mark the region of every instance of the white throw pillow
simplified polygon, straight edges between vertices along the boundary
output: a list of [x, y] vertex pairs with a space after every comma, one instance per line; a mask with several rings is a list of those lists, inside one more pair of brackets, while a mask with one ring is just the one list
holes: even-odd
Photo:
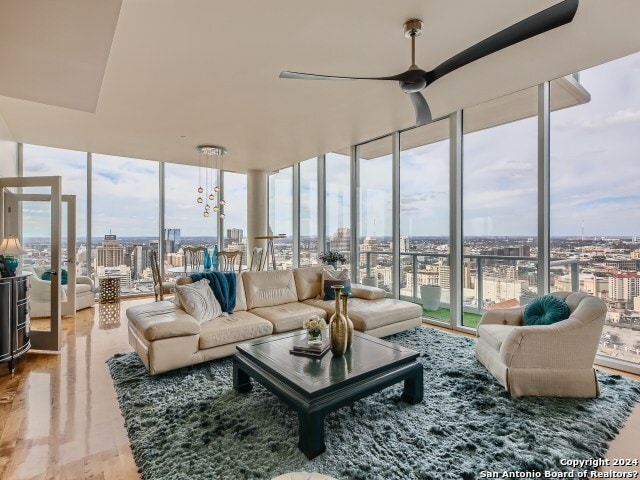
[[202, 279], [197, 282], [176, 287], [176, 294], [178, 297], [182, 308], [200, 323], [216, 318], [222, 314], [222, 310], [218, 301], [215, 297], [207, 279]]

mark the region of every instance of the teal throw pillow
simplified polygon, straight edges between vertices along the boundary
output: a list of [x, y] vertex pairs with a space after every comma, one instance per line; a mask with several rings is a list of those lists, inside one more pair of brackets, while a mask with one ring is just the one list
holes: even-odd
[[335, 285], [343, 285], [342, 293], [348, 293], [351, 297], [351, 284], [350, 279], [344, 279], [342, 280], [324, 280], [323, 286], [324, 292], [324, 300], [335, 300], [335, 291], [332, 287]]
[[[61, 273], [61, 284], [65, 286], [68, 282], [68, 272], [62, 268]], [[51, 281], [51, 270], [47, 270], [42, 274], [41, 279], [44, 280]]]
[[547, 295], [537, 298], [527, 304], [524, 310], [524, 324], [528, 326], [539, 325], [549, 325], [567, 319], [570, 314], [569, 308], [566, 302], [552, 295]]

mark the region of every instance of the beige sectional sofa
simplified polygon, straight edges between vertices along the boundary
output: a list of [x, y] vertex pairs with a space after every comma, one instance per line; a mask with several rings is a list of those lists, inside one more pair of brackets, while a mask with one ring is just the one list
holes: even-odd
[[[334, 302], [320, 299], [323, 267], [309, 267], [283, 271], [244, 272], [236, 275], [237, 284], [236, 307], [231, 315], [218, 317], [200, 324], [173, 301], [152, 302], [127, 308], [129, 341], [151, 374], [155, 374], [214, 359], [233, 355], [237, 344], [260, 337], [300, 329], [304, 320], [312, 315], [317, 315], [328, 320], [333, 313]], [[403, 301], [385, 298], [383, 289], [352, 284], [353, 297], [349, 301], [349, 314], [356, 330], [378, 337], [392, 334], [420, 325], [422, 309], [419, 305]], [[191, 279], [187, 277], [179, 280], [178, 284], [190, 283]]]

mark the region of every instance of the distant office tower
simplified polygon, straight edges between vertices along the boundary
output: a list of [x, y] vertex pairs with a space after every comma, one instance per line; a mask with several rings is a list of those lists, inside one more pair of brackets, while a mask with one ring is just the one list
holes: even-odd
[[142, 274], [145, 269], [150, 267], [149, 255], [150, 247], [147, 245], [136, 245], [132, 253], [133, 256], [131, 268], [132, 268], [132, 274], [133, 278], [140, 278]]
[[181, 246], [181, 229], [177, 228], [170, 229], [164, 229], [164, 242], [165, 253], [176, 253]]
[[121, 291], [126, 293], [130, 291], [132, 286], [131, 277], [131, 271], [130, 267], [123, 265], [115, 267], [107, 267], [99, 266], [97, 269], [97, 275], [99, 279], [109, 277], [118, 277], [120, 285]]
[[368, 254], [364, 252], [370, 252], [378, 250], [378, 240], [374, 237], [366, 237], [360, 247], [360, 265], [367, 265], [367, 256], [371, 257], [370, 258], [369, 265], [373, 267], [377, 266], [378, 262], [378, 254]]
[[350, 228], [346, 227], [341, 227], [337, 229], [335, 234], [330, 238], [329, 243], [329, 251], [335, 251], [340, 252], [346, 255], [350, 252], [351, 248], [351, 241]]
[[96, 247], [96, 267], [116, 267], [120, 265], [125, 265], [124, 261], [125, 249], [122, 245], [118, 244], [116, 235], [105, 235], [101, 246]]
[[157, 254], [159, 253], [159, 241], [157, 240], [150, 240], [149, 243], [149, 249]]
[[401, 236], [400, 236], [399, 240], [400, 248], [400, 252], [409, 252], [410, 245], [409, 244], [409, 238]]
[[633, 299], [640, 296], [640, 273], [636, 272], [623, 272], [612, 275], [612, 276], [608, 278], [609, 296], [610, 300], [618, 301], [623, 300], [629, 303], [630, 307], [633, 303]]
[[241, 244], [242, 243], [243, 235], [243, 230], [238, 228], [229, 228], [231, 229], [227, 229], [227, 238], [228, 242], [232, 242], [237, 244]]

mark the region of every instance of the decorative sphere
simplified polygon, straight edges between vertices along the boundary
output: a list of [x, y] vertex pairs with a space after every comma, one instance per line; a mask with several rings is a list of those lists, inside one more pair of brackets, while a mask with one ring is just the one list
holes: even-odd
[[225, 214], [223, 213], [221, 213], [220, 216], [221, 219], [225, 218]]
[[208, 197], [210, 200], [214, 200], [215, 197], [214, 194], [210, 193]]
[[219, 192], [220, 190], [219, 186], [216, 186], [214, 189], [215, 192]]
[[219, 203], [220, 203], [221, 207], [222, 206], [226, 205], [226, 203], [224, 199], [221, 199]]
[[218, 206], [214, 206], [213, 210], [216, 212], [220, 211], [219, 210], [219, 207]]
[[198, 193], [203, 193], [203, 191], [204, 191], [202, 187], [200, 187], [197, 189]]
[[207, 211], [206, 211], [203, 213], [204, 217], [208, 217], [209, 216], [209, 212]]
[[199, 203], [199, 204], [203, 203], [203, 201], [202, 197], [198, 197], [197, 199], [197, 203]]
[[210, 206], [211, 205], [207, 204], [205, 206], [205, 211], [209, 211], [210, 210]]

